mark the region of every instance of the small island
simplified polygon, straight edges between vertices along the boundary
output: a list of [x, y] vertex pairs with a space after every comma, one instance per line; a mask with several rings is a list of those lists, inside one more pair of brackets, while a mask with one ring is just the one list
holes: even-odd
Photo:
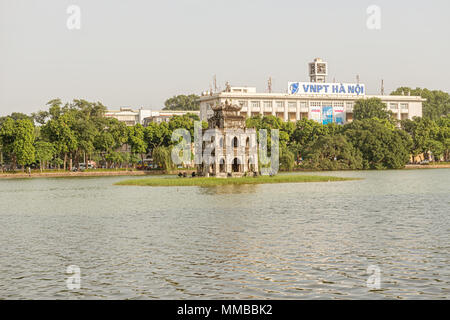
[[134, 179], [126, 180], [118, 182], [114, 185], [143, 186], [204, 186], [233, 185], [256, 184], [285, 183], [323, 182], [342, 181], [357, 180], [359, 179], [353, 178], [326, 176], [294, 175], [277, 175], [275, 176], [264, 176], [250, 177], [228, 178], [203, 177], [187, 178], [172, 177], [164, 178], [156, 178]]

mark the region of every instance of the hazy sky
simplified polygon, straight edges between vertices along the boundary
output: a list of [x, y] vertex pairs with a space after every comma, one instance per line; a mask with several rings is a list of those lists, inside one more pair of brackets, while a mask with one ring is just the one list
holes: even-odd
[[[274, 91], [285, 92], [288, 81], [307, 81], [307, 63], [317, 56], [329, 62], [329, 81], [354, 82], [358, 73], [369, 93], [379, 93], [380, 83], [383, 77], [387, 93], [399, 86], [417, 86], [450, 91], [450, 0], [411, 1], [351, 0], [344, 1], [258, 0], [175, 0], [162, 1], [138, 0], [0, 0], [0, 115], [16, 112], [30, 113], [44, 108], [46, 102], [54, 98], [60, 98], [64, 101], [80, 98], [102, 102], [111, 109], [126, 106], [160, 109], [166, 98], [177, 94], [201, 92], [208, 89], [215, 73], [222, 89], [226, 80], [236, 86], [242, 85], [255, 86], [261, 91], [265, 91], [268, 77], [272, 75]], [[369, 30], [366, 25], [368, 17], [366, 10], [369, 5], [378, 5], [381, 9], [381, 30]], [[69, 5], [78, 5], [81, 10], [81, 30], [69, 30], [65, 24], [70, 15], [66, 11]]]

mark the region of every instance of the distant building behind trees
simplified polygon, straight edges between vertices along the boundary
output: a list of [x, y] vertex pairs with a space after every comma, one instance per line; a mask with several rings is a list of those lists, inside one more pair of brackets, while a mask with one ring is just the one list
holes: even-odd
[[146, 109], [133, 109], [129, 107], [122, 107], [118, 110], [109, 110], [105, 112], [105, 117], [110, 118], [114, 118], [121, 122], [125, 123], [128, 126], [133, 126], [139, 123], [144, 126], [148, 126], [149, 123], [154, 122], [158, 123], [165, 122], [169, 122], [173, 116], [181, 116], [189, 114], [199, 115], [199, 111], [184, 110], [168, 111], [163, 110], [159, 111], [159, 110], [154, 111]]

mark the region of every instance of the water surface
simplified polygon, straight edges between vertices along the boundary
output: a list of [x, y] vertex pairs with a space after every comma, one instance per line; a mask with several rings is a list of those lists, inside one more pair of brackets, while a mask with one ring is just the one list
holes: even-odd
[[[335, 172], [322, 174], [365, 178], [362, 180], [338, 182], [202, 187], [148, 187], [116, 186], [112, 184], [130, 177], [72, 178], [0, 180], [0, 299], [43, 299], [272, 299], [413, 299], [450, 298], [450, 169], [422, 170]], [[81, 290], [69, 290], [66, 286], [66, 267], [77, 264], [81, 270]], [[381, 289], [375, 291], [367, 287], [367, 268], [371, 265], [379, 266], [381, 273]]]

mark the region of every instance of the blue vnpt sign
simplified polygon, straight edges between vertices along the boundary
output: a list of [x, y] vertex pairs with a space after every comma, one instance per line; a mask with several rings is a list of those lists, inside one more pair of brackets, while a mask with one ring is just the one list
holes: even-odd
[[363, 84], [332, 83], [322, 83], [300, 82], [289, 82], [288, 87], [288, 92], [291, 94], [316, 95], [341, 95], [364, 96], [365, 94], [365, 85]]
[[299, 89], [299, 83], [291, 83], [289, 87], [289, 90], [290, 94], [297, 94]]

